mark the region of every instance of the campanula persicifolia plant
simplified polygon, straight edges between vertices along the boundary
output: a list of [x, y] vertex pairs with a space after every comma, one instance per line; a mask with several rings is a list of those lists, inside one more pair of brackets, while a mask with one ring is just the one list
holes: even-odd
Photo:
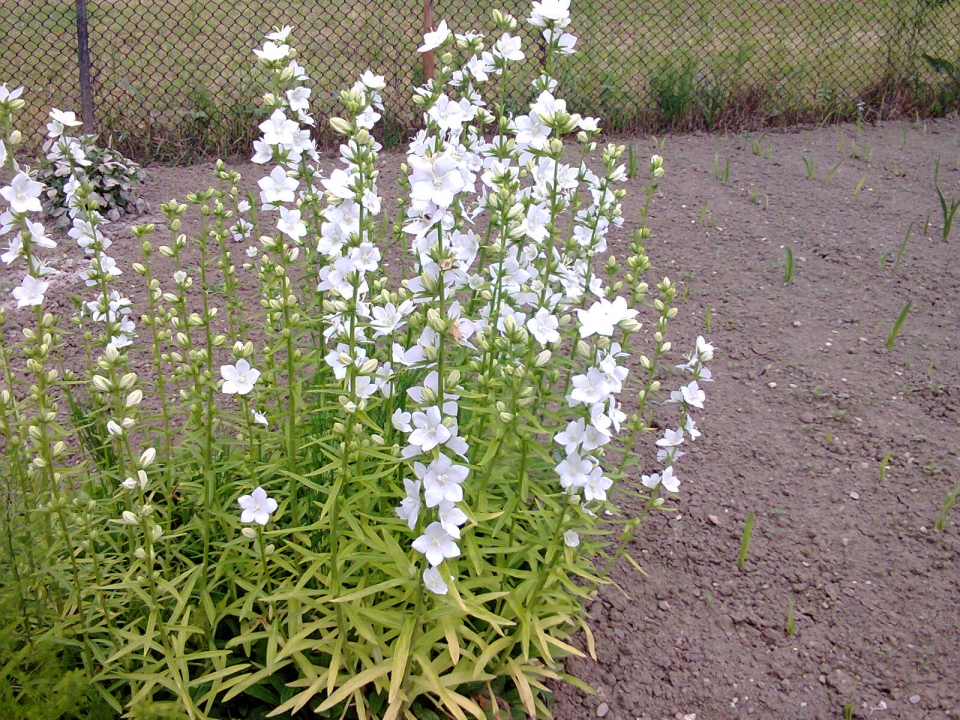
[[[43, 309], [51, 286], [42, 252], [55, 245], [39, 220], [43, 187], [14, 158], [19, 91], [1, 93], [2, 157], [10, 173], [2, 231], [11, 239], [3, 261], [24, 270], [0, 351], [2, 379], [4, 592], [17, 597], [21, 629], [68, 647], [108, 704], [132, 717], [233, 718], [232, 708], [261, 704], [271, 716], [418, 718], [429, 712], [480, 719], [499, 697], [512, 697], [532, 716], [547, 716], [545, 680], [566, 678], [560, 660], [583, 653], [569, 638], [580, 629], [596, 653], [584, 609], [647, 515], [680, 489], [682, 448], [700, 436], [694, 414], [703, 408], [713, 347], [701, 337], [676, 370], [665, 362], [677, 288], [668, 278], [647, 286], [646, 224], [635, 232], [622, 261], [609, 252], [608, 239], [623, 226], [623, 146], [596, 147], [600, 120], [569, 113], [551, 73], [575, 47], [567, 0], [543, 0], [526, 19], [545, 37], [546, 61], [525, 114], [508, 114], [505, 87], [526, 55], [513, 16], [494, 11], [495, 36], [452, 33], [442, 21], [419, 49], [437, 53], [437, 75], [415, 91], [425, 124], [410, 144], [401, 181], [405, 198], [392, 218], [380, 196], [376, 133], [385, 79], [368, 71], [341, 95], [345, 113], [329, 122], [342, 137], [339, 168], [323, 174], [311, 135], [310, 86], [285, 28], [270, 34], [256, 55], [271, 80], [253, 161], [266, 168], [254, 194], [242, 197], [237, 174], [218, 163], [217, 186], [162, 205], [167, 227], [137, 226], [143, 258], [126, 268], [110, 256], [109, 227], [81, 171], [86, 160], [73, 117], [54, 111], [50, 128], [51, 151], [72, 170], [65, 187], [72, 237], [87, 257], [83, 276], [88, 290], [72, 318], [58, 318]], [[664, 164], [656, 155], [650, 161], [644, 223]], [[661, 397], [661, 379], [679, 370], [679, 388]], [[640, 499], [628, 515], [617, 506], [623, 490]], [[140, 277], [138, 293], [119, 291], [120, 277]], [[585, 162], [598, 149], [596, 169]]]

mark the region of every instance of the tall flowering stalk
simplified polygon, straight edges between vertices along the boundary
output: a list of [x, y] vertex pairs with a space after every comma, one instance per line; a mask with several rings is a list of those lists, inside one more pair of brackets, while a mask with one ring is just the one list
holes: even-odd
[[[3, 261], [25, 261], [26, 275], [13, 297], [35, 319], [20, 341], [0, 343], [0, 421], [6, 444], [4, 494], [14, 511], [3, 514], [0, 536], [15, 559], [7, 565], [24, 619], [79, 638], [85, 667], [109, 703], [134, 715], [161, 711], [196, 718], [224, 717], [232, 703], [265, 703], [272, 714], [311, 709], [384, 718], [416, 717], [433, 705], [452, 717], [485, 717], [477, 687], [515, 686], [529, 715], [544, 716], [544, 680], [559, 678], [561, 658], [579, 653], [568, 637], [587, 624], [583, 606], [627, 548], [643, 517], [679, 490], [683, 449], [696, 440], [714, 348], [702, 338], [677, 369], [684, 381], [661, 400], [677, 288], [667, 277], [651, 288], [646, 284], [649, 205], [664, 169], [661, 157], [651, 157], [644, 221], [621, 260], [609, 253], [624, 223], [622, 146], [597, 147], [599, 120], [569, 112], [553, 75], [575, 49], [568, 0], [534, 2], [528, 22], [544, 37], [545, 61], [524, 111], [508, 113], [507, 82], [527, 56], [514, 16], [494, 11], [495, 37], [453, 32], [441, 21], [419, 48], [437, 55], [436, 77], [415, 90], [425, 127], [411, 141], [401, 181], [405, 196], [393, 218], [379, 196], [377, 128], [387, 87], [371, 70], [340, 94], [344, 113], [328, 121], [341, 138], [338, 167], [324, 174], [311, 136], [310, 83], [285, 28], [270, 33], [256, 55], [269, 80], [253, 160], [265, 168], [251, 197], [240, 197], [240, 174], [217, 164], [217, 186], [162, 205], [170, 240], [154, 249], [152, 225], [133, 228], [144, 257], [131, 268], [145, 286], [128, 297], [117, 290], [120, 273], [94, 199], [77, 172], [67, 185], [71, 233], [86, 257], [82, 278], [89, 289], [72, 321], [82, 334], [87, 367], [60, 372], [63, 331], [42, 306], [51, 283], [40, 251], [54, 243], [35, 219], [41, 190], [7, 151], [19, 143], [9, 119], [22, 102], [16, 92], [0, 91], [4, 138], [0, 151], [11, 172], [3, 228], [14, 235]], [[72, 114], [53, 112], [47, 149], [61, 165], [79, 170], [85, 161]], [[624, 518], [615, 501], [621, 488], [643, 494], [642, 515]], [[398, 279], [385, 272], [384, 256], [398, 247], [406, 257]], [[62, 392], [81, 410], [69, 425], [56, 404]], [[37, 528], [43, 546], [34, 553], [24, 531]], [[647, 425], [653, 412], [666, 417], [662, 434]], [[259, 308], [244, 300], [244, 287], [256, 288]]]

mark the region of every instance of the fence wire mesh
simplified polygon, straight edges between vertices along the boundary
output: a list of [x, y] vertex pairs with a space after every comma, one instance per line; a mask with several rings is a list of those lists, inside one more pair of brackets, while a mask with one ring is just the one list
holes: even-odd
[[[887, 116], [906, 109], [938, 113], [955, 108], [960, 87], [960, 0], [572, 0], [578, 52], [552, 69], [569, 104], [578, 111], [602, 117], [607, 130], [624, 131], [657, 127], [727, 127], [853, 116], [865, 110]], [[386, 76], [390, 89], [382, 134], [387, 142], [398, 140], [418, 122], [410, 90], [424, 78], [421, 62], [415, 51], [423, 31], [424, 0], [353, 0], [287, 0], [279, 3], [239, 0], [86, 0], [94, 114], [100, 136], [133, 157], [174, 161], [209, 152], [246, 152], [255, 133], [262, 87], [252, 53], [267, 31], [286, 25], [295, 26], [299, 60], [314, 80], [313, 111], [321, 119], [336, 112], [339, 91], [368, 67]], [[30, 129], [43, 127], [45, 107], [80, 110], [76, 0], [0, 0], [0, 53], [5, 83], [26, 86], [35, 114]], [[435, 0], [435, 17], [457, 30], [491, 30], [490, 13], [496, 6], [521, 18], [530, 12], [526, 0]], [[514, 78], [511, 96], [522, 101], [534, 70]], [[520, 22], [527, 53], [538, 53], [539, 38]], [[924, 55], [945, 61], [936, 68]]]

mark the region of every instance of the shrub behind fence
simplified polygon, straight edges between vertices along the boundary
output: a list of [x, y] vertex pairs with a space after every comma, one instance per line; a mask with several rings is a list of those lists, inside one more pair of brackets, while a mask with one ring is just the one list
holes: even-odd
[[[923, 57], [960, 60], [960, 3], [956, 0], [722, 0], [654, 0], [642, 3], [623, 0], [573, 0], [580, 22], [582, 51], [568, 58], [560, 72], [564, 92], [576, 109], [603, 115], [609, 130], [622, 131], [661, 126], [710, 128], [856, 116], [859, 107], [885, 117], [907, 110], [938, 113], [956, 107], [960, 78], [939, 75]], [[338, 92], [368, 67], [384, 74], [389, 82], [387, 143], [417, 123], [409, 89], [422, 80], [423, 67], [412, 57], [423, 30], [426, 0], [357, 0], [351, 4], [324, 0], [292, 0], [276, 3], [235, 0], [0, 0], [1, 55], [7, 83], [26, 86], [36, 108], [48, 105], [82, 112], [78, 35], [84, 13], [89, 31], [90, 100], [87, 107], [103, 137], [131, 156], [172, 161], [207, 152], [246, 152], [256, 130], [258, 86], [249, 80], [252, 68], [247, 52], [268, 29], [290, 24], [307, 40], [299, 60], [317, 81], [313, 111], [322, 118], [332, 112]], [[491, 8], [498, 7], [521, 16], [526, 4], [515, 0], [436, 0], [435, 17], [489, 29]], [[526, 52], [537, 53], [539, 39], [527, 36]]]

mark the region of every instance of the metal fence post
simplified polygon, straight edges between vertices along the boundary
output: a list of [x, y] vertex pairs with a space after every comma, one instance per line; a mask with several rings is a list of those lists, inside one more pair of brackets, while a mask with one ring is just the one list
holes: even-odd
[[79, 78], [82, 122], [87, 133], [95, 132], [95, 118], [90, 73], [90, 60], [88, 40], [88, 29], [86, 0], [76, 0], [76, 14]]

